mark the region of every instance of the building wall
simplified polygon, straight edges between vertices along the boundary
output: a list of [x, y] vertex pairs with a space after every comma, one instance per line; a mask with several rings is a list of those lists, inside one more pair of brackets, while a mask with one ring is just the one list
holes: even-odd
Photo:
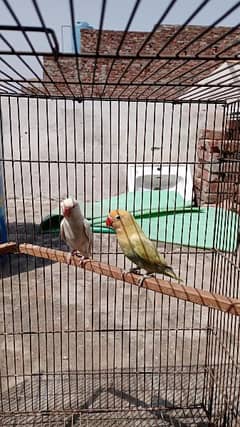
[[231, 134], [229, 130], [229, 124], [228, 122], [225, 132], [208, 129], [199, 131], [199, 137], [197, 147], [197, 157], [198, 163], [194, 172], [194, 190], [196, 197], [197, 205], [218, 204], [227, 208], [240, 212], [240, 175], [239, 152], [239, 131]]
[[[41, 193], [41, 198], [47, 200], [54, 195], [56, 200], [62, 199], [69, 194], [76, 195], [83, 201], [86, 196], [88, 201], [97, 201], [126, 192], [128, 188], [128, 165], [152, 164], [156, 165], [176, 163], [190, 166], [193, 177], [196, 168], [198, 135], [200, 129], [209, 128], [220, 130], [222, 126], [223, 109], [220, 105], [216, 107], [184, 103], [185, 104], [142, 102], [127, 102], [91, 100], [80, 103], [70, 100], [39, 99], [13, 98], [2, 97], [0, 104], [2, 118], [3, 140], [5, 165], [7, 172], [5, 179], [8, 200], [18, 198], [38, 199]], [[40, 172], [42, 177], [40, 189], [37, 177]], [[51, 194], [49, 194], [49, 181], [51, 176]], [[24, 182], [24, 194], [22, 194], [22, 178]], [[16, 161], [12, 166], [12, 157]], [[8, 115], [11, 108], [11, 116]]]
[[[211, 57], [222, 51], [228, 46], [234, 45], [240, 36], [240, 30], [228, 34], [230, 27], [217, 27], [206, 31], [207, 27], [197, 26], [188, 26], [178, 34], [180, 26], [163, 25], [149, 39], [142, 49], [140, 48], [150, 33], [142, 32], [129, 32], [125, 34], [120, 31], [112, 31], [104, 30], [101, 35], [101, 41], [99, 47], [99, 54], [116, 55], [116, 53], [123, 55], [136, 55], [139, 51], [139, 56], [148, 56], [160, 54], [162, 58], [152, 61], [148, 59], [139, 60], [104, 58], [80, 58], [62, 57], [57, 61], [52, 57], [44, 57], [44, 66], [47, 71], [44, 76], [44, 80], [57, 82], [56, 87], [52, 84], [47, 85], [49, 92], [55, 95], [104, 96], [112, 98], [120, 97], [125, 98], [140, 98], [145, 99], [150, 96], [159, 99], [176, 99], [184, 92], [183, 88], [155, 86], [156, 82], [164, 86], [168, 82], [174, 85], [184, 81], [190, 88], [193, 81], [199, 81], [215, 70], [221, 64], [215, 61], [195, 60], [184, 59], [200, 53], [202, 57]], [[82, 29], [81, 34], [81, 54], [95, 54], [97, 47], [97, 42], [99, 34], [98, 30]], [[237, 44], [223, 54], [229, 57], [238, 53], [238, 45]], [[104, 85], [107, 78], [110, 84], [108, 88]], [[122, 40], [123, 44], [118, 53], [117, 49]], [[64, 82], [64, 78], [69, 82], [68, 88]], [[95, 86], [90, 85], [94, 80]], [[139, 87], [139, 83], [146, 85]], [[177, 58], [178, 53], [182, 59]], [[174, 56], [175, 60], [168, 58]], [[170, 42], [174, 35], [174, 41]], [[117, 82], [118, 86], [113, 85]], [[131, 83], [131, 87], [127, 86]]]
[[[157, 90], [151, 85], [158, 81], [164, 85], [168, 80], [178, 84], [180, 78], [191, 87], [192, 82], [201, 80], [212, 72], [219, 66], [218, 62], [209, 61], [187, 60], [183, 57], [193, 56], [200, 52], [206, 57], [210, 57], [236, 42], [236, 38], [239, 34], [231, 33], [218, 40], [230, 31], [228, 27], [219, 27], [206, 31], [206, 27], [196, 26], [188, 26], [176, 36], [179, 30], [180, 26], [161, 26], [140, 51], [140, 55], [155, 55], [159, 53], [166, 58], [156, 61], [144, 60], [102, 59], [89, 58], [62, 57], [57, 61], [52, 57], [44, 57], [45, 74], [44, 79], [47, 83], [52, 80], [55, 84], [48, 83], [42, 90], [48, 90], [50, 94], [69, 96], [103, 96], [113, 98], [147, 98], [150, 94], [157, 99], [174, 100], [184, 93], [183, 88], [165, 87]], [[222, 144], [222, 130], [223, 110], [221, 106], [205, 105], [198, 106], [193, 104], [175, 105], [174, 109], [171, 104], [164, 105], [159, 103], [155, 113], [152, 106], [148, 107], [147, 129], [144, 137], [144, 121], [139, 120], [137, 133], [139, 154], [143, 152], [145, 144], [151, 144], [153, 121], [159, 129], [156, 145], [161, 146], [152, 159], [150, 149], [145, 161], [166, 162], [190, 162], [194, 181], [194, 188], [198, 204], [218, 203], [227, 198], [229, 193], [236, 195], [236, 179], [233, 183], [227, 175], [223, 178], [219, 171], [208, 170], [208, 162], [219, 158], [219, 147], [214, 147], [216, 135], [220, 135], [218, 144]], [[117, 52], [123, 55], [137, 54], [148, 34], [143, 32], [130, 32], [125, 34], [119, 31], [103, 31], [99, 48], [100, 53], [114, 56], [122, 40], [122, 48]], [[116, 129], [112, 134], [112, 146], [117, 146], [119, 136], [123, 149], [127, 140], [125, 129], [127, 121], [130, 117], [130, 142], [131, 140], [131, 126], [135, 125], [135, 115], [136, 107], [134, 103], [119, 106], [114, 104], [111, 111], [111, 120]], [[99, 31], [83, 29], [81, 33], [81, 53], [86, 54], [95, 54]], [[91, 140], [92, 120], [95, 124], [104, 119], [99, 116], [99, 108], [85, 103], [85, 138]], [[103, 136], [97, 126], [94, 132], [95, 143], [101, 147], [103, 137], [105, 146], [108, 137], [110, 106], [103, 105], [106, 121]], [[112, 189], [114, 194], [123, 191], [126, 186], [125, 171], [119, 175], [120, 187]], [[208, 139], [198, 132], [206, 128], [212, 130], [215, 136], [213, 142], [208, 144]], [[235, 46], [224, 55], [238, 54], [238, 46]], [[168, 61], [167, 56], [176, 56], [180, 52], [182, 59]], [[133, 86], [129, 87], [129, 83], [145, 83], [146, 87]], [[139, 118], [141, 109], [144, 116], [145, 104], [139, 104]], [[207, 32], [193, 43], [191, 42], [205, 31]], [[112, 85], [106, 87], [105, 82], [107, 78]], [[221, 191], [221, 201], [217, 195], [217, 191]], [[162, 121], [163, 108], [165, 117], [164, 125]], [[113, 86], [116, 82], [120, 83], [119, 87]], [[91, 86], [93, 77], [96, 84]], [[200, 162], [197, 166], [193, 166], [194, 162]], [[119, 118], [118, 108], [121, 113], [121, 118]], [[173, 44], [170, 38], [175, 37]], [[199, 134], [198, 146], [196, 140]], [[211, 151], [213, 144], [215, 151]], [[213, 168], [219, 166], [214, 164]]]

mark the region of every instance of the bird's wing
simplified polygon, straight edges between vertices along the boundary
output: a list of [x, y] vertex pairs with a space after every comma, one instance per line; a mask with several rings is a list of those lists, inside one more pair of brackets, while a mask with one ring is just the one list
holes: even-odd
[[134, 233], [131, 237], [130, 244], [135, 255], [143, 261], [141, 262], [147, 263], [153, 265], [157, 265], [160, 263], [164, 265], [167, 265], [165, 258], [161, 257], [157, 249], [157, 248], [152, 241], [147, 238], [143, 233], [139, 234], [138, 233]]
[[92, 243], [92, 233], [89, 222], [84, 218], [84, 230], [85, 236], [89, 243], [89, 248], [91, 251]]
[[66, 243], [66, 237], [64, 229], [64, 219], [63, 219], [60, 224], [60, 235], [61, 239], [65, 241]]

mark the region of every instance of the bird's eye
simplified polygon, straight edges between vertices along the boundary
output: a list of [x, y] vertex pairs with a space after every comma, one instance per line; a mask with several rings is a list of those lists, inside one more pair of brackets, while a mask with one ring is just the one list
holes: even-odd
[[115, 219], [119, 220], [117, 219], [120, 219], [120, 215], [116, 215], [115, 218]]

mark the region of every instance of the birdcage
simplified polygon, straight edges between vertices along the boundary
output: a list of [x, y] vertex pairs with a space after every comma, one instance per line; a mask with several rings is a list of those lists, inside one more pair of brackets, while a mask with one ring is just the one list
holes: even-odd
[[[239, 325], [240, 304], [239, 291], [238, 225], [240, 201], [239, 94], [240, 84], [239, 43], [239, 2], [169, 0], [164, 2], [141, 1], [117, 3], [104, 0], [95, 3], [93, 16], [97, 19], [77, 32], [75, 22], [86, 17], [77, 15], [87, 3], [70, 0], [50, 2], [32, 0], [22, 2], [2, 0], [0, 8], [0, 71], [0, 178], [3, 182], [2, 221], [7, 227], [8, 242], [0, 245], [1, 284], [0, 299], [0, 426], [125, 426], [240, 426]], [[116, 235], [104, 224], [108, 212], [117, 208], [130, 211], [149, 238], [157, 243], [158, 249], [181, 278], [182, 283], [160, 275], [147, 278], [139, 287], [139, 274], [127, 272], [132, 265], [118, 245]], [[93, 231], [93, 256], [80, 264], [77, 255], [69, 256], [69, 249], [60, 238], [61, 200], [70, 195], [77, 199]], [[68, 24], [74, 49], [63, 49], [59, 44], [59, 24]], [[119, 26], [113, 19], [119, 12]]]

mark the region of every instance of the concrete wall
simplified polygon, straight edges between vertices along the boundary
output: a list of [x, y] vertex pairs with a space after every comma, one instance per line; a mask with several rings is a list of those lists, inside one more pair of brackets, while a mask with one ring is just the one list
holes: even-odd
[[3, 129], [3, 148], [7, 199], [32, 199], [36, 202], [39, 198], [54, 201], [53, 206], [69, 193], [83, 200], [95, 201], [110, 197], [127, 191], [128, 164], [142, 164], [148, 161], [152, 164], [171, 163], [189, 163], [193, 173], [199, 129], [206, 128], [220, 130], [222, 126], [222, 106], [189, 104], [177, 105], [170, 103], [151, 103], [86, 101], [82, 103], [61, 100], [9, 99], [3, 97], [1, 101], [1, 109]]

